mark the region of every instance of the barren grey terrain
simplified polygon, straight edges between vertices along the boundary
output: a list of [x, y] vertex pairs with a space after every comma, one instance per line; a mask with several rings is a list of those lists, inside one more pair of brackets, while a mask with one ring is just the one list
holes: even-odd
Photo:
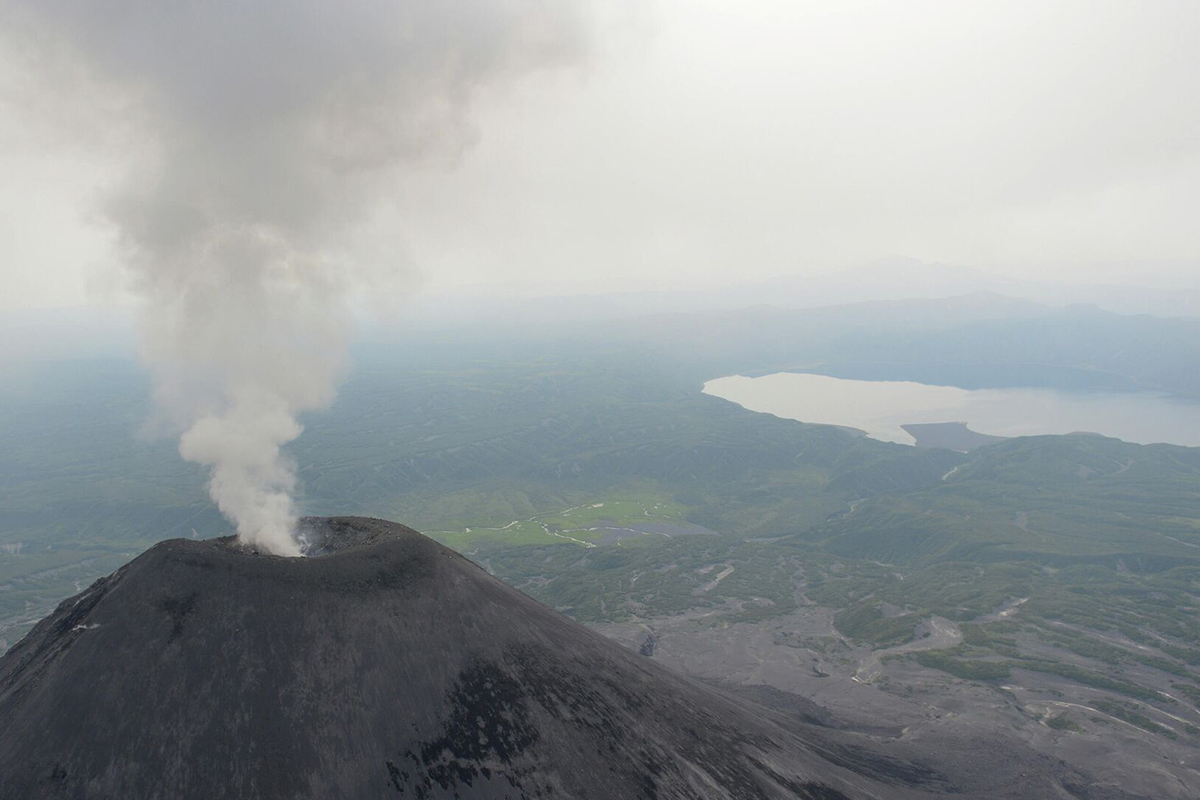
[[164, 542], [58, 608], [0, 661], [0, 795], [7, 797], [399, 797], [890, 798], [965, 795], [977, 797], [1127, 797], [1097, 785], [1087, 776], [996, 734], [963, 742], [943, 752], [881, 731], [848, 732], [775, 708], [733, 700], [620, 647], [520, 594], [453, 552], [407, 528], [375, 519], [306, 520], [309, 558], [289, 559], [259, 554], [228, 539]]
[[[758, 623], [725, 623], [713, 611], [595, 626], [601, 632], [682, 673], [835, 728], [868, 733], [885, 742], [904, 742], [940, 764], [953, 763], [969, 775], [975, 767], [987, 779], [972, 787], [973, 792], [1020, 792], [1026, 781], [1024, 770], [1004, 770], [1025, 752], [1068, 764], [1091, 775], [1096, 787], [1108, 787], [1139, 796], [1159, 798], [1200, 798], [1200, 753], [1190, 741], [1168, 739], [1091, 706], [1106, 693], [1042, 672], [1019, 671], [999, 686], [958, 679], [915, 662], [887, 656], [953, 647], [963, 640], [955, 623], [935, 616], [920, 623], [914, 641], [891, 648], [874, 649], [850, 641], [833, 626], [834, 609], [811, 604], [780, 618]], [[1176, 728], [1200, 724], [1196, 711], [1181, 703], [1174, 714], [1161, 712], [1154, 721]], [[1061, 713], [1076, 721], [1066, 730], [1046, 724]], [[1170, 693], [1170, 680], [1156, 681]]]

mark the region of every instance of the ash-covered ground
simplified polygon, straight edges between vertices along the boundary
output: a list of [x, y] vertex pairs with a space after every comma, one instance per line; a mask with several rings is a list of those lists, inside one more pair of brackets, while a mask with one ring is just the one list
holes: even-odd
[[[875, 751], [870, 740], [789, 722], [786, 716], [737, 702], [633, 653], [506, 585], [454, 552], [407, 528], [377, 519], [306, 520], [310, 558], [283, 558], [261, 554], [230, 539], [165, 541], [62, 605], [0, 661], [0, 797], [417, 797], [590, 797], [601, 798], [914, 797], [955, 790], [953, 782], [918, 760]], [[1047, 790], [1061, 778], [1049, 772], [1034, 779]]]

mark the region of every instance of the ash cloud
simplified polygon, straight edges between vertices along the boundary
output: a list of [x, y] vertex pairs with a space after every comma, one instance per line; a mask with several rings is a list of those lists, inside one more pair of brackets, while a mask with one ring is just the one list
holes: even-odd
[[370, 279], [370, 271], [343, 255], [355, 225], [402, 180], [405, 168], [419, 161], [451, 159], [473, 140], [470, 111], [474, 98], [538, 70], [568, 66], [586, 57], [589, 28], [582, 4], [552, 0], [214, 2], [7, 0], [3, 17], [40, 69], [44, 97], [105, 93], [138, 133], [139, 151], [119, 183], [102, 201], [102, 213], [115, 227], [131, 284], [142, 301], [142, 350], [154, 375], [157, 404], [181, 433], [180, 454], [211, 469], [210, 494], [247, 543], [281, 555], [301, 554], [294, 534], [296, 473], [282, 448], [302, 431], [297, 415], [332, 402], [350, 327], [347, 294]]

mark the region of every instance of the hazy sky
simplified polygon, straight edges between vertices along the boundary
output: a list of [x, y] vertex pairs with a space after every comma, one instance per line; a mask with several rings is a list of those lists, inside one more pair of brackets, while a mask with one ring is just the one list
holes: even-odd
[[[481, 96], [471, 110], [469, 145], [397, 172], [345, 256], [405, 271], [434, 289], [482, 282], [593, 283], [599, 288], [709, 285], [783, 274], [823, 272], [894, 253], [1024, 275], [1112, 278], [1096, 264], [1176, 262], [1162, 269], [1187, 274], [1200, 264], [1196, 217], [1200, 199], [1200, 2], [755, 2], [663, 0], [619, 6], [596, 2], [589, 56], [578, 66], [538, 74]], [[41, 99], [27, 61], [0, 49], [0, 308], [76, 305], [103, 297], [113, 281], [114, 236], [95, 204], [118, 177], [139, 132], [94, 96], [73, 108], [61, 98]]]

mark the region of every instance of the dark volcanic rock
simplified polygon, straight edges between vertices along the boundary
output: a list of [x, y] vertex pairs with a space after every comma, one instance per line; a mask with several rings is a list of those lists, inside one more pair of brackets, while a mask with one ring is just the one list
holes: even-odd
[[673, 673], [524, 596], [458, 555], [409, 529], [377, 519], [306, 520], [313, 558], [289, 559], [258, 554], [229, 539], [163, 542], [61, 606], [0, 660], [0, 798], [777, 798], [907, 797], [947, 788], [926, 768], [863, 750], [807, 728], [781, 727], [768, 717]]

